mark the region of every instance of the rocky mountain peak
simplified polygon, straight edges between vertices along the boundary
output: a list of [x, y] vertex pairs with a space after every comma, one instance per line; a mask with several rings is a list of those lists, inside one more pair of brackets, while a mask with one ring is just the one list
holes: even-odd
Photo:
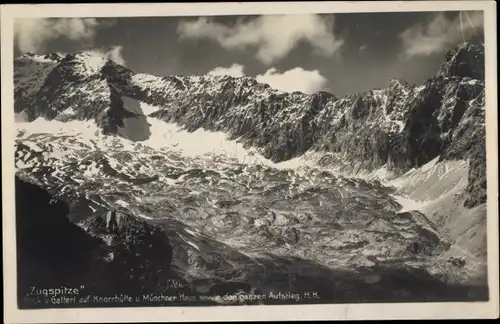
[[409, 84], [404, 80], [393, 78], [389, 78], [389, 79], [386, 84], [386, 87], [402, 87], [409, 86]]
[[29, 52], [22, 55], [15, 60], [18, 62], [25, 62], [23, 63], [31, 62], [35, 63], [36, 62], [60, 62], [64, 57], [64, 55], [57, 53], [36, 54], [34, 53]]
[[460, 78], [468, 77], [479, 80], [484, 80], [485, 67], [484, 64], [484, 43], [476, 42], [465, 42], [447, 52], [437, 74], [438, 77], [462, 77]]

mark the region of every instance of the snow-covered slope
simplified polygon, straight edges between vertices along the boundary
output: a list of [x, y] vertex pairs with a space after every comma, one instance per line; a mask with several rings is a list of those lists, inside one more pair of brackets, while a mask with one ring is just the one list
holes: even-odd
[[[327, 92], [320, 92], [310, 95], [297, 92], [285, 93], [274, 89], [251, 78], [207, 75], [158, 77], [145, 74], [137, 74], [113, 62], [84, 53], [70, 54], [63, 58], [52, 60], [35, 56], [24, 56], [16, 60], [16, 91], [24, 95], [16, 97], [16, 111], [26, 111], [31, 121], [38, 117], [61, 120], [83, 120], [94, 119], [106, 133], [130, 134], [122, 129], [126, 118], [139, 118], [136, 113], [130, 113], [122, 102], [124, 97], [148, 104], [150, 117], [178, 124], [190, 131], [202, 129], [223, 132], [249, 146], [258, 148], [263, 156], [274, 161], [284, 161], [312, 151], [335, 155], [335, 164], [343, 163], [354, 171], [365, 170], [372, 171], [385, 166], [388, 170], [403, 173], [412, 168], [421, 166], [439, 156], [443, 159], [470, 159], [472, 164], [466, 205], [472, 207], [485, 202], [484, 139], [484, 80], [480, 72], [484, 65], [484, 45], [465, 43], [448, 53], [436, 76], [422, 85], [410, 85], [402, 81], [390, 80], [385, 88], [339, 98]], [[51, 63], [36, 73], [45, 77], [45, 82], [33, 81], [28, 62], [44, 60]], [[142, 119], [127, 123], [134, 128], [149, 127]], [[147, 137], [148, 129], [141, 129], [139, 139]]]
[[[447, 55], [438, 74], [421, 85], [412, 85], [400, 80], [389, 80], [384, 88], [338, 98], [324, 91], [310, 95], [278, 91], [251, 78], [207, 75], [158, 77], [134, 72], [109, 60], [86, 53], [38, 56], [24, 55], [15, 61], [16, 116], [25, 122], [17, 123], [16, 164], [18, 176], [43, 188], [69, 205], [69, 219], [90, 232], [87, 216], [106, 217], [111, 210], [165, 229], [174, 248], [172, 265], [184, 280], [214, 287], [233, 281], [250, 285], [253, 289], [283, 291], [303, 291], [313, 285], [331, 298], [343, 298], [328, 295], [338, 282], [323, 283], [341, 273], [367, 291], [361, 298], [376, 300], [380, 295], [397, 300], [409, 289], [411, 298], [428, 298], [426, 287], [391, 287], [392, 272], [403, 271], [409, 285], [415, 284], [414, 274], [446, 285], [478, 280], [484, 285], [486, 179], [485, 175], [484, 84], [481, 73], [482, 45], [462, 44]], [[308, 278], [292, 287], [283, 280], [291, 271]], [[447, 293], [436, 285], [431, 294]], [[465, 265], [452, 258], [467, 258]]]

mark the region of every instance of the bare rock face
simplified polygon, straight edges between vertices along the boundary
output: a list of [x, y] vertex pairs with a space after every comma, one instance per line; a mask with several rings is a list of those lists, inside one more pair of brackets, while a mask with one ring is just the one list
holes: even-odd
[[112, 296], [121, 294], [138, 295], [143, 291], [160, 291], [164, 282], [168, 276], [172, 255], [172, 248], [166, 235], [162, 229], [146, 223], [131, 216], [122, 214], [115, 222], [98, 213], [83, 220], [77, 225], [67, 217], [72, 212], [67, 203], [53, 197], [50, 193], [36, 185], [16, 177], [16, 212], [18, 259], [19, 307], [25, 308], [25, 297], [31, 294], [32, 287], [43, 288], [65, 287], [81, 289], [87, 294], [98, 296]]
[[467, 77], [478, 80], [484, 81], [485, 68], [484, 63], [484, 44], [478, 43], [464, 43], [449, 51], [446, 55], [443, 63], [441, 66], [437, 75], [444, 77], [458, 77], [463, 78]]
[[[103, 246], [103, 242], [89, 235], [83, 230], [69, 221], [65, 216], [69, 211], [68, 205], [54, 198], [46, 191], [33, 184], [24, 181], [16, 177], [16, 215], [18, 264], [22, 265], [18, 278], [18, 283], [25, 294], [29, 294], [29, 290], [31, 286], [46, 287], [60, 287], [64, 282], [77, 287], [87, 282], [87, 272], [92, 264], [99, 261], [93, 258]], [[20, 301], [24, 296], [20, 293], [19, 297]]]
[[141, 111], [139, 102], [124, 95], [112, 85], [109, 85], [110, 93], [110, 100], [109, 107], [106, 112], [106, 115], [101, 118], [99, 122], [104, 134], [109, 134], [118, 135], [133, 141], [143, 141], [148, 139], [151, 134], [150, 129], [150, 125]]
[[105, 241], [107, 246], [107, 253], [106, 260], [110, 265], [103, 270], [113, 276], [113, 290], [120, 291], [125, 287], [131, 288], [131, 283], [135, 284], [132, 289], [136, 294], [141, 291], [155, 292], [160, 291], [169, 274], [169, 270], [172, 259], [172, 248], [164, 231], [133, 216], [112, 210], [102, 215], [97, 214], [80, 222], [79, 225], [92, 235]]

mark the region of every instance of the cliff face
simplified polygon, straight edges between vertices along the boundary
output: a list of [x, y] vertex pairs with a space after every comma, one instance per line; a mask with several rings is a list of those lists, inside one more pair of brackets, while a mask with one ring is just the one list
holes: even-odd
[[[85, 295], [90, 294], [96, 296], [111, 296], [123, 294], [138, 295], [143, 291], [163, 291], [165, 283], [157, 278], [168, 278], [172, 254], [172, 250], [168, 238], [163, 230], [131, 216], [117, 213], [117, 223], [111, 220], [111, 211], [103, 214], [102, 210], [81, 221], [79, 226], [70, 220], [72, 208], [43, 189], [16, 176], [16, 213], [18, 280], [18, 299], [19, 307], [23, 308], [32, 306], [25, 298], [32, 295], [33, 288], [42, 289], [65, 287], [81, 289]], [[81, 199], [80, 208], [89, 206]]]
[[[350, 171], [378, 169], [383, 166], [392, 171], [402, 173], [414, 167], [419, 167], [438, 156], [442, 159], [470, 159], [471, 169], [465, 206], [473, 207], [486, 201], [484, 101], [484, 44], [465, 43], [449, 51], [436, 75], [421, 85], [410, 85], [402, 81], [390, 80], [385, 88], [339, 98], [325, 91], [309, 95], [298, 92], [284, 93], [247, 77], [211, 76], [207, 75], [158, 77], [145, 74], [136, 74], [123, 66], [84, 53], [70, 54], [65, 57], [54, 55], [39, 56], [25, 55], [15, 60], [16, 78], [16, 111], [26, 113], [31, 120], [40, 116], [50, 119], [67, 120], [94, 119], [106, 133], [117, 134], [140, 141], [149, 136], [148, 124], [143, 114], [123, 106], [123, 98], [129, 98], [159, 107], [148, 116], [176, 123], [192, 131], [200, 128], [225, 132], [251, 146], [259, 148], [264, 156], [275, 161], [284, 161], [310, 151], [314, 151], [332, 155], [334, 162], [350, 166]], [[34, 69], [38, 72], [36, 82], [23, 75]]]

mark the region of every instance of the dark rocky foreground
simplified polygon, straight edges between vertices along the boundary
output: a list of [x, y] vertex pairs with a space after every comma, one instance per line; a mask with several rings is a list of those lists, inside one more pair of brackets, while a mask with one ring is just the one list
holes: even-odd
[[59, 303], [59, 299], [52, 300], [53, 297], [74, 296], [59, 292], [58, 296], [54, 294], [54, 289], [79, 289], [78, 299], [91, 295], [89, 304], [78, 302], [78, 307], [95, 305], [94, 297], [129, 296], [139, 296], [144, 292], [157, 291], [166, 289], [172, 255], [172, 248], [166, 235], [161, 229], [126, 215], [122, 215], [119, 223], [114, 226], [106, 222], [106, 218], [101, 215], [93, 215], [85, 220], [86, 231], [67, 218], [70, 210], [67, 204], [53, 197], [45, 190], [33, 184], [16, 177], [16, 211], [18, 286], [18, 303], [20, 308], [47, 307], [75, 307], [75, 301], [69, 304]]
[[[69, 220], [70, 209], [66, 203], [52, 197], [47, 191], [16, 177], [16, 191], [18, 262], [19, 308], [96, 307], [112, 306], [116, 307], [174, 305], [261, 304], [391, 302], [488, 300], [488, 288], [483, 286], [448, 284], [425, 270], [406, 266], [402, 263], [388, 264], [381, 263], [377, 266], [360, 267], [355, 270], [336, 270], [302, 258], [271, 255], [252, 259], [238, 251], [208, 237], [190, 238], [196, 244], [210, 245], [232, 259], [248, 265], [244, 270], [246, 278], [264, 278], [258, 288], [253, 280], [220, 281], [200, 278], [189, 283], [183, 280], [179, 269], [171, 263], [172, 247], [166, 234], [174, 229], [180, 233], [175, 222], [165, 223], [159, 220], [146, 222], [121, 214], [114, 225], [101, 215], [93, 215], [80, 221], [78, 226]], [[60, 292], [56, 297], [50, 289], [63, 289], [63, 287], [80, 290], [75, 300], [70, 300], [74, 295]], [[162, 296], [176, 297], [176, 300], [156, 300]], [[249, 300], [250, 296], [266, 296], [265, 299]], [[233, 268], [235, 278], [242, 273]], [[434, 240], [431, 235], [429, 245]]]

